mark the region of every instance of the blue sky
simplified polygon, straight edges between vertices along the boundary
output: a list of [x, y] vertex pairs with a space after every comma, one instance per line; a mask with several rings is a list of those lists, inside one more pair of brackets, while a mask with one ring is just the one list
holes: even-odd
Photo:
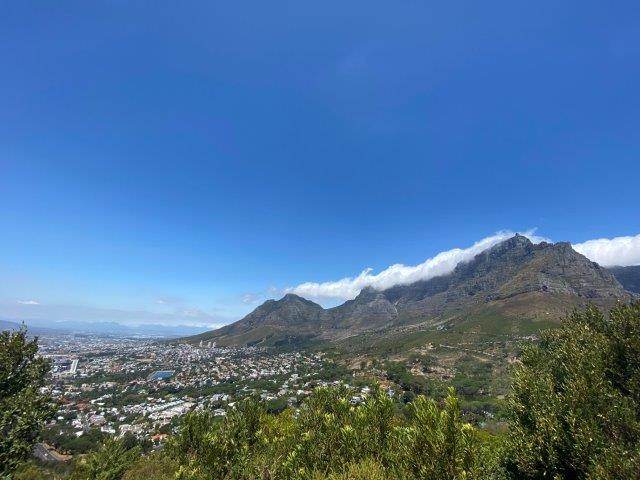
[[23, 2], [5, 5], [0, 20], [0, 90], [0, 318], [32, 316], [100, 320], [224, 323], [249, 311], [259, 301], [305, 282], [328, 282], [357, 275], [367, 267], [378, 273], [394, 263], [417, 265], [445, 250], [469, 246], [502, 230], [525, 231], [536, 227], [538, 236], [574, 242], [640, 234], [640, 4], [636, 2], [313, 2]]

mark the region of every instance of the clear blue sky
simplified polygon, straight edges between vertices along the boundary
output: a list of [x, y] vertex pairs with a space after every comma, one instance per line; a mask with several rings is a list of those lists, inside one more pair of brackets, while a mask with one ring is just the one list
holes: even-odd
[[537, 226], [540, 236], [571, 241], [640, 234], [640, 2], [597, 2], [568, 2], [129, 2], [13, 2], [3, 5], [0, 28], [0, 303], [37, 302], [43, 315], [49, 305], [134, 312], [159, 313], [223, 321], [244, 314], [271, 291], [310, 281], [325, 281], [355, 275], [368, 266], [378, 271], [394, 263], [416, 264], [443, 250], [466, 246], [501, 229], [524, 230]]

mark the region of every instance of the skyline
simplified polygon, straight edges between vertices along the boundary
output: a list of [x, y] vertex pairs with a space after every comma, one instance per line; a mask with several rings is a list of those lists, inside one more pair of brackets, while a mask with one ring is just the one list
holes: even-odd
[[[266, 299], [294, 291], [333, 306], [365, 285], [437, 270], [438, 262], [422, 263], [454, 248], [466, 249], [501, 232], [520, 232], [581, 246], [592, 260], [640, 263], [640, 214], [637, 181], [640, 174], [640, 11], [637, 2], [584, 2], [480, 5], [471, 1], [454, 4], [358, 2], [310, 5], [282, 2], [252, 6], [200, 3], [181, 6], [69, 2], [7, 5], [0, 23], [3, 98], [0, 117], [0, 319], [18, 319], [26, 315], [73, 320], [218, 325], [238, 319]], [[622, 242], [584, 242], [630, 236], [626, 248]]]

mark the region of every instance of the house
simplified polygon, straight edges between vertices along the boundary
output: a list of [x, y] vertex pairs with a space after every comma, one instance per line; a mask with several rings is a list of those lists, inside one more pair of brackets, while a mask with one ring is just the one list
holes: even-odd
[[96, 426], [102, 426], [106, 424], [106, 420], [104, 416], [96, 414], [90, 416], [88, 420], [91, 425]]
[[153, 435], [151, 439], [152, 439], [153, 442], [158, 443], [164, 442], [168, 436], [167, 434], [163, 433], [158, 433], [160, 434]]

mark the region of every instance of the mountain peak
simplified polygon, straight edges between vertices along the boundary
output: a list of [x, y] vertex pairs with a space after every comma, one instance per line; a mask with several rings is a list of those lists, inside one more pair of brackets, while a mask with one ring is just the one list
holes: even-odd
[[359, 292], [358, 297], [366, 297], [378, 294], [379, 292], [380, 291], [371, 286], [365, 286], [365, 287], [361, 289], [360, 294]]
[[517, 233], [513, 236], [496, 245], [497, 248], [501, 246], [505, 249], [528, 247], [532, 246], [534, 244], [527, 237]]
[[279, 300], [282, 301], [289, 301], [300, 300], [304, 300], [306, 301], [307, 300], [297, 294], [291, 293], [287, 293]]
[[311, 306], [321, 308], [319, 305], [312, 301], [293, 293], [287, 293], [279, 300], [277, 300], [277, 303], [285, 304], [289, 304], [302, 303]]

